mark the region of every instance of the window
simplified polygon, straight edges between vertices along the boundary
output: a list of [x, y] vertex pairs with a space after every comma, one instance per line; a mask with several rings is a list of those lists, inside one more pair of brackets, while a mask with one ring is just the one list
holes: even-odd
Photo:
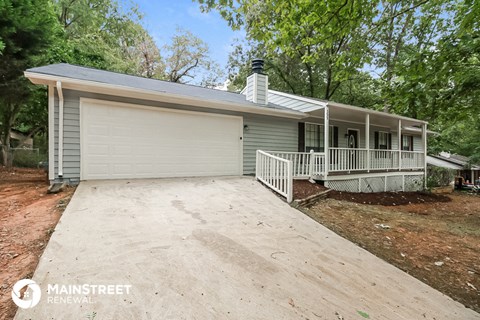
[[[310, 152], [310, 150], [314, 150], [314, 152], [324, 152], [324, 126], [317, 124], [305, 123], [305, 152]], [[330, 126], [329, 137], [329, 143], [330, 147], [338, 147], [338, 127]]]
[[404, 151], [413, 151], [413, 136], [409, 135], [402, 135], [401, 145], [401, 149]]
[[308, 152], [313, 149], [316, 152], [323, 152], [323, 126], [319, 125], [311, 124], [307, 123], [305, 126], [305, 151]]
[[391, 148], [391, 134], [387, 132], [378, 131], [376, 132], [375, 133], [375, 149], [390, 150]]

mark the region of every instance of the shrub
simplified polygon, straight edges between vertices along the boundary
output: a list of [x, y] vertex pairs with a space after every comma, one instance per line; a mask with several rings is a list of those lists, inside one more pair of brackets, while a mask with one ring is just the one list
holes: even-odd
[[20, 167], [32, 168], [36, 168], [39, 166], [39, 162], [45, 160], [45, 156], [40, 154], [38, 150], [39, 149], [14, 149], [13, 151], [12, 149], [13, 159], [13, 166]]
[[456, 171], [455, 169], [450, 169], [438, 167], [430, 166], [428, 166], [427, 177], [427, 186], [430, 190], [430, 188], [446, 186], [450, 185], [454, 180]]

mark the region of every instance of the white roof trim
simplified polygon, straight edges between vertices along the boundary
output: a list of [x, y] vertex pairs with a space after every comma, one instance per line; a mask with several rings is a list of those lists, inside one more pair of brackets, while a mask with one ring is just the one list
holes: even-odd
[[459, 170], [463, 170], [463, 167], [459, 165], [443, 160], [431, 156], [427, 156], [427, 164], [432, 165], [438, 167], [446, 168], [451, 169]]
[[332, 106], [337, 108], [341, 108], [349, 110], [358, 112], [367, 113], [371, 115], [375, 115], [403, 120], [414, 122], [421, 124], [427, 124], [428, 122], [398, 115], [394, 114], [387, 113], [375, 110], [363, 108], [355, 106], [339, 103], [328, 101], [323, 101], [293, 94], [286, 93], [273, 90], [269, 90], [269, 94], [270, 93], [278, 95], [292, 99], [305, 102], [319, 106], [319, 107], [313, 110], [305, 111], [303, 112], [308, 113], [322, 109], [328, 106]]
[[57, 81], [61, 81], [63, 89], [67, 89], [120, 96], [140, 99], [166, 102], [171, 103], [191, 105], [197, 107], [211, 108], [232, 111], [249, 113], [296, 119], [308, 118], [308, 115], [302, 112], [293, 110], [282, 110], [263, 107], [256, 107], [246, 104], [242, 104], [217, 100], [204, 99], [169, 93], [130, 87], [86, 80], [77, 79], [40, 73], [25, 71], [24, 74], [33, 84], [55, 85]]
[[317, 100], [308, 98], [306, 97], [296, 95], [272, 90], [269, 89], [268, 92], [274, 94], [301, 101], [309, 103], [316, 105], [320, 106], [319, 107], [318, 109], [312, 110], [313, 111], [319, 110], [325, 108], [327, 105], [327, 103]]
[[407, 120], [405, 121], [415, 122], [423, 124], [427, 124], [428, 122], [421, 120], [416, 119], [398, 115], [384, 112], [370, 109], [363, 108], [355, 106], [340, 103], [332, 102], [328, 102], [328, 106], [332, 106], [334, 107], [346, 109], [348, 110], [361, 112], [370, 114], [371, 115], [376, 115], [380, 116], [393, 118], [401, 120]]
[[[421, 133], [422, 131], [422, 129], [420, 128], [410, 126], [406, 126], [402, 128], [403, 130], [417, 133]], [[441, 134], [439, 133], [434, 131], [428, 130], [427, 129], [427, 134], [439, 136]]]

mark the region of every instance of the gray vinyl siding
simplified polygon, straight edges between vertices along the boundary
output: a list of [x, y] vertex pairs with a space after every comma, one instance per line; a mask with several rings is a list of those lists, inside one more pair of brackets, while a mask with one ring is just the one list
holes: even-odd
[[[69, 95], [69, 91], [64, 89], [64, 121], [63, 158], [63, 178], [71, 180], [79, 180], [80, 176], [80, 144], [79, 101], [77, 97]], [[55, 99], [55, 149], [54, 153], [55, 161], [55, 177], [58, 177], [58, 154], [59, 132], [59, 104], [58, 97], [56, 94]]]
[[247, 84], [245, 94], [246, 92], [246, 99], [249, 101], [253, 101], [254, 97], [253, 93], [254, 89], [254, 76], [252, 73], [247, 79]]
[[247, 84], [245, 93], [247, 101], [252, 101], [256, 103], [266, 105], [268, 101], [267, 95], [268, 85], [268, 80], [267, 76], [260, 74], [251, 74], [247, 79]]
[[244, 174], [254, 174], [255, 168], [256, 150], [273, 151], [279, 151], [294, 152], [298, 151], [298, 122], [296, 121], [281, 119], [273, 119], [270, 117], [264, 117], [249, 115], [244, 115], [244, 125], [248, 125], [248, 131], [244, 131], [244, 141], [243, 145], [244, 163]]
[[268, 80], [266, 76], [261, 74], [257, 74], [257, 80], [256, 103], [263, 104], [267, 104], [267, 90], [268, 84], [267, 82]]
[[413, 139], [413, 151], [423, 151], [423, 144], [421, 136], [414, 136]]
[[[211, 109], [206, 109], [200, 110], [192, 106], [168, 104], [157, 102], [90, 93], [68, 90], [63, 90], [64, 98], [64, 109], [63, 178], [75, 182], [80, 180], [80, 111], [79, 106], [81, 97], [95, 99], [120, 102], [157, 107], [221, 114], [243, 116], [244, 125], [248, 125], [248, 131], [244, 130], [243, 145], [243, 160], [244, 174], [253, 174], [255, 171], [255, 156], [257, 149], [287, 151], [297, 151], [298, 137], [298, 121], [278, 117], [264, 116], [227, 111], [222, 111]], [[59, 135], [58, 126], [58, 97], [56, 89], [55, 91], [55, 139], [54, 158], [55, 178], [58, 179], [58, 139]]]

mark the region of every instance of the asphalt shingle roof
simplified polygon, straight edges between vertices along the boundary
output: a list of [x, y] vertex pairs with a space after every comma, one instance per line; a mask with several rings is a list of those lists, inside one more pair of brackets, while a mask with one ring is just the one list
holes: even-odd
[[128, 87], [172, 94], [197, 98], [205, 100], [213, 100], [233, 103], [272, 109], [285, 110], [291, 110], [275, 104], [262, 105], [247, 101], [243, 94], [224, 91], [192, 85], [176, 83], [161, 80], [146, 78], [124, 74], [68, 64], [61, 63], [28, 69], [27, 72], [49, 75], [108, 84]]

